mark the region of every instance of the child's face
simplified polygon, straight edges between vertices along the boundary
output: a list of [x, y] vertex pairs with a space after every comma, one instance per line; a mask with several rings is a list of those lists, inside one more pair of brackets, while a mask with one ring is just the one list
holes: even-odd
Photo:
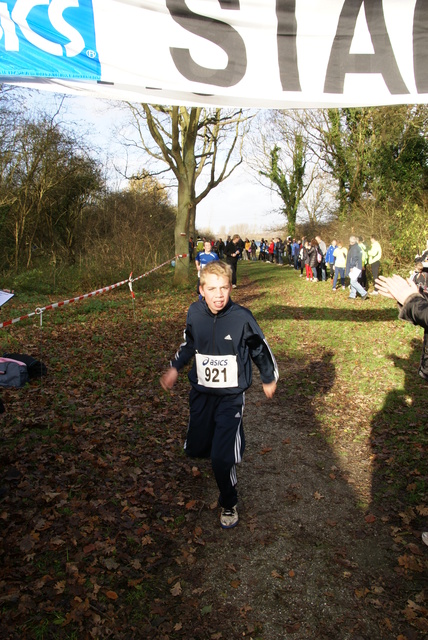
[[206, 280], [203, 286], [200, 286], [200, 293], [205, 299], [207, 306], [213, 314], [216, 314], [226, 306], [229, 300], [231, 287], [228, 277], [224, 276], [219, 276], [215, 274], [206, 274]]

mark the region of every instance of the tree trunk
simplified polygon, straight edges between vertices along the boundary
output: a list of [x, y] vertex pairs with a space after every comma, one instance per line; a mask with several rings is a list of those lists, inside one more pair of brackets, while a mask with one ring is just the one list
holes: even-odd
[[196, 234], [196, 225], [195, 227], [196, 221], [196, 205], [194, 205], [190, 208], [189, 219], [189, 236], [192, 236], [195, 240]]
[[295, 212], [292, 213], [294, 214], [290, 219], [290, 216], [288, 216], [288, 222], [287, 227], [288, 231], [288, 235], [292, 237], [292, 238], [295, 237], [296, 229], [296, 217]]
[[180, 180], [178, 187], [178, 195], [177, 214], [175, 228], [175, 251], [176, 255], [185, 254], [187, 258], [176, 258], [176, 262], [174, 278], [174, 285], [188, 284], [189, 280], [189, 266], [188, 249], [190, 226], [190, 215], [192, 207], [191, 187], [184, 180]]

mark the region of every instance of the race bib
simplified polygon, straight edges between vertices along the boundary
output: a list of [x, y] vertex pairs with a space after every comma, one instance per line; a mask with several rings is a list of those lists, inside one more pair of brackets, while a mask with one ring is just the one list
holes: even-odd
[[195, 356], [197, 376], [199, 385], [210, 388], [229, 388], [238, 386], [238, 373], [237, 358], [235, 355], [217, 356], [213, 356], [196, 353]]

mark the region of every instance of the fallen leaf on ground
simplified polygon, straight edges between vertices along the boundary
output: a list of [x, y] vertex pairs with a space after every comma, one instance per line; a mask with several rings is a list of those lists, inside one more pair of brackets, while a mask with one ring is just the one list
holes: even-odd
[[267, 447], [263, 448], [260, 452], [260, 455], [265, 455], [265, 454], [270, 452], [272, 451], [272, 447]]
[[274, 570], [271, 573], [272, 577], [276, 578], [283, 579], [283, 577], [278, 571]]

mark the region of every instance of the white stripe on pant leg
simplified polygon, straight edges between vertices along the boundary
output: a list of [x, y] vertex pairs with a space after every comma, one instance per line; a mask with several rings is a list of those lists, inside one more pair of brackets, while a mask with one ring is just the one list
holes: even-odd
[[235, 461], [236, 463], [240, 463], [242, 460], [241, 451], [241, 447], [242, 441], [240, 428], [241, 428], [244, 409], [245, 403], [245, 394], [243, 394], [243, 401], [241, 409], [241, 417], [237, 428], [234, 447]]
[[237, 482], [236, 465], [234, 465], [231, 469], [230, 474], [230, 478], [232, 486], [236, 486]]
[[[235, 449], [234, 453], [235, 459], [235, 463], [239, 463], [242, 461], [241, 450], [241, 436], [240, 431], [238, 426], [238, 429], [235, 440], [235, 444], [234, 449]], [[241, 425], [241, 420], [240, 423]]]
[[[239, 463], [242, 461], [241, 450], [242, 439], [241, 436], [241, 431], [242, 419], [244, 410], [245, 402], [245, 393], [243, 393], [243, 400], [241, 410], [241, 417], [239, 421], [236, 433], [234, 449], [235, 459], [235, 463]], [[230, 472], [230, 477], [232, 486], [236, 486], [237, 482], [237, 477], [236, 464], [234, 464]]]

